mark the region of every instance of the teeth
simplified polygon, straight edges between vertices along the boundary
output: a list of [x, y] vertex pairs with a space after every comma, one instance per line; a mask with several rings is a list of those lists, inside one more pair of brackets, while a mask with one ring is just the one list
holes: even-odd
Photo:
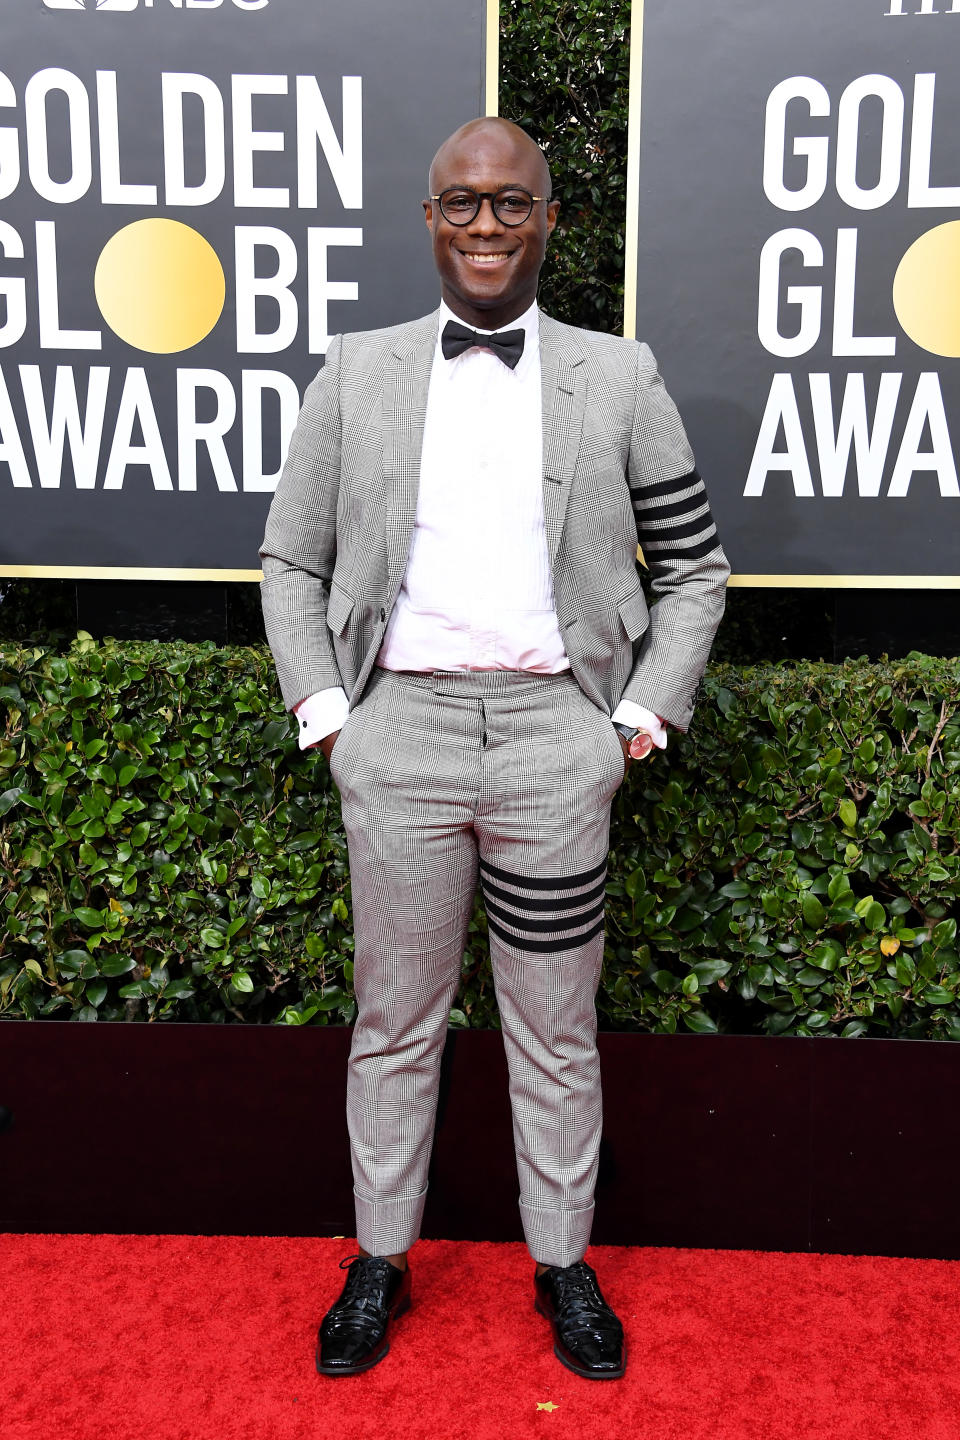
[[497, 263], [508, 256], [509, 252], [499, 252], [495, 253], [485, 252], [475, 253], [467, 252], [463, 252], [467, 258], [476, 263]]

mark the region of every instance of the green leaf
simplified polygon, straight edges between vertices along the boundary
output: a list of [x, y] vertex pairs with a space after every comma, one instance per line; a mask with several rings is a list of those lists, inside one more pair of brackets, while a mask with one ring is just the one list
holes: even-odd
[[816, 947], [808, 957], [809, 964], [830, 972], [835, 971], [843, 952], [838, 943], [833, 941], [826, 941]]
[[91, 929], [99, 928], [103, 922], [103, 917], [102, 912], [90, 907], [81, 906], [77, 908], [72, 912], [74, 917], [83, 925]]
[[852, 799], [847, 798], [840, 801], [837, 812], [842, 825], [849, 833], [856, 833], [857, 811], [855, 803]]
[[128, 973], [136, 967], [136, 960], [128, 955], [106, 955], [98, 963], [98, 970], [101, 975], [109, 978], [113, 978]]
[[873, 902], [868, 908], [864, 917], [867, 926], [871, 931], [876, 932], [885, 929], [887, 925], [887, 917], [884, 907], [878, 902]]
[[19, 786], [10, 788], [0, 793], [0, 816], [5, 814], [17, 805], [23, 795], [26, 793], [26, 786]]
[[313, 997], [312, 1002], [318, 1010], [327, 1011], [338, 1007], [349, 998], [341, 988], [334, 986], [324, 990], [322, 995]]
[[929, 984], [923, 989], [923, 999], [928, 1003], [939, 1006], [952, 1003], [958, 998], [955, 992], [939, 985]]
[[87, 983], [84, 993], [84, 997], [87, 1003], [98, 1008], [107, 995], [109, 987], [105, 981], [99, 981], [95, 980]]
[[195, 989], [193, 984], [189, 980], [181, 978], [172, 981], [165, 986], [163, 993], [165, 999], [186, 998], [195, 994]]
[[697, 977], [701, 987], [709, 986], [727, 975], [732, 967], [730, 962], [721, 960], [704, 960], [696, 963], [691, 967], [692, 971]]
[[635, 869], [624, 879], [624, 889], [631, 900], [634, 901], [646, 890], [646, 883], [644, 873], [641, 869]]
[[238, 971], [231, 975], [231, 983], [234, 989], [242, 993], [252, 993], [254, 989], [254, 982], [250, 975], [244, 971]]
[[713, 1019], [699, 1008], [688, 1012], [684, 1012], [682, 1016], [684, 1025], [691, 1031], [695, 1033], [712, 1034], [717, 1033], [717, 1026]]
[[825, 921], [827, 912], [822, 904], [816, 896], [808, 892], [803, 897], [801, 904], [802, 912], [805, 923], [814, 929], [820, 929]]
[[957, 935], [957, 920], [951, 917], [937, 924], [931, 937], [934, 944], [938, 949], [953, 944]]
[[86, 950], [74, 949], [69, 949], [58, 956], [56, 964], [59, 971], [67, 976], [79, 974], [90, 958], [89, 954]]
[[141, 998], [153, 993], [153, 988], [148, 979], [140, 979], [120, 988], [118, 992], [120, 998], [125, 999], [132, 999]]

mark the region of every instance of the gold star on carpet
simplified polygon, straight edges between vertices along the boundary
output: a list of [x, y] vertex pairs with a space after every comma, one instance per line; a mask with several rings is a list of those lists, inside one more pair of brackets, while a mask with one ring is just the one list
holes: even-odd
[[537, 1402], [537, 1411], [546, 1411], [551, 1413], [559, 1408], [550, 1401], [545, 1402]]

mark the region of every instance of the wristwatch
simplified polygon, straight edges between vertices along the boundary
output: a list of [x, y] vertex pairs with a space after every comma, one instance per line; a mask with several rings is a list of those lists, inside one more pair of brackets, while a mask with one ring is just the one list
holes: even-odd
[[634, 759], [643, 759], [653, 747], [653, 741], [648, 731], [636, 727], [632, 727], [619, 722], [613, 721], [614, 727], [627, 743], [629, 756]]

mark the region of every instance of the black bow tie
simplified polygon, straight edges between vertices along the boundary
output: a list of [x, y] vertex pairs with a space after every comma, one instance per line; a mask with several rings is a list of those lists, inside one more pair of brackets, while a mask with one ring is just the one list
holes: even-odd
[[462, 325], [454, 321], [448, 321], [441, 335], [441, 345], [444, 358], [451, 360], [472, 347], [487, 348], [494, 352], [502, 362], [513, 370], [523, 354], [525, 334], [523, 329], [483, 334]]

